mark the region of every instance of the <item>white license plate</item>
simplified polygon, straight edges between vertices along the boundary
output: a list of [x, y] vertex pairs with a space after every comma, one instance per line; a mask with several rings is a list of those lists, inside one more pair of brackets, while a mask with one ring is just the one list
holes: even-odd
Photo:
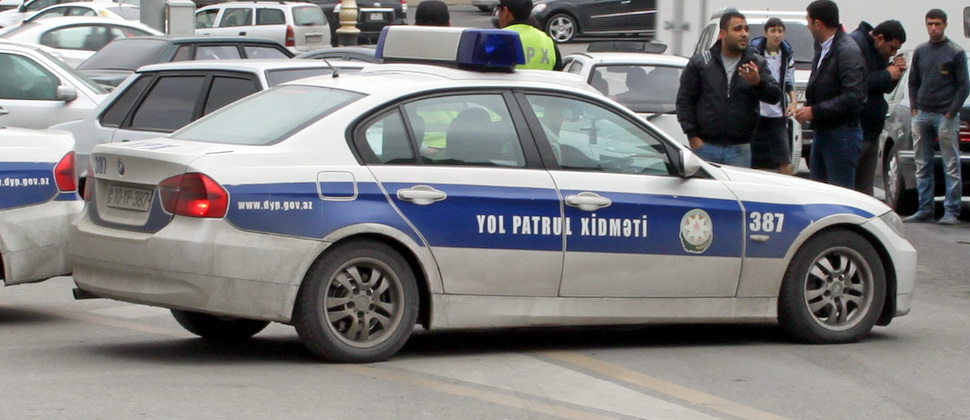
[[307, 43], [309, 44], [313, 44], [322, 43], [322, 39], [323, 39], [322, 35], [307, 35], [305, 38]]
[[797, 97], [797, 101], [800, 103], [804, 103], [806, 98], [805, 97], [806, 94], [805, 91], [796, 91]]
[[383, 13], [369, 13], [367, 16], [367, 20], [373, 22], [382, 21], [386, 20]]
[[149, 211], [154, 195], [151, 189], [132, 188], [114, 185], [107, 188], [107, 196], [105, 200], [105, 204], [110, 207], [127, 209], [145, 212]]

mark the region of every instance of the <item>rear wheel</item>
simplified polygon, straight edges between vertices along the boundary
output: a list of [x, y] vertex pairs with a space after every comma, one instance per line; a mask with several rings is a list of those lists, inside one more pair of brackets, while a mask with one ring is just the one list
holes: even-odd
[[555, 41], [560, 43], [572, 41], [576, 34], [578, 27], [576, 21], [572, 16], [565, 14], [555, 14], [547, 21], [546, 28], [546, 33]]
[[888, 152], [884, 160], [883, 169], [883, 181], [887, 204], [900, 214], [907, 215], [915, 212], [918, 204], [915, 190], [906, 190], [904, 180], [901, 173], [897, 149], [894, 144]]
[[854, 232], [842, 230], [835, 230], [822, 233], [811, 239], [796, 253], [784, 278], [779, 296], [778, 313], [780, 326], [789, 335], [797, 340], [808, 343], [827, 344], [857, 341], [870, 331], [882, 311], [886, 293], [885, 274], [878, 254], [867, 240]]
[[270, 322], [222, 316], [172, 309], [171, 311], [176, 321], [184, 328], [190, 332], [204, 338], [222, 340], [239, 340], [249, 338], [261, 331], [267, 326]]
[[306, 346], [314, 353], [327, 361], [351, 363], [365, 363], [385, 360], [398, 351], [408, 339], [416, 322], [418, 310], [418, 293], [414, 275], [402, 256], [385, 244], [374, 241], [358, 241], [339, 246], [314, 263], [301, 286], [294, 311], [294, 326]]

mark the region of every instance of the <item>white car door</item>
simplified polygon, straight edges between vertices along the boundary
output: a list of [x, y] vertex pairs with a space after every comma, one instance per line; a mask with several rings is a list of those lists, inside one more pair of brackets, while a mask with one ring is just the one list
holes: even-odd
[[[433, 255], [441, 274], [445, 293], [511, 296], [554, 296], [558, 294], [562, 262], [561, 210], [555, 186], [547, 171], [528, 167], [525, 150], [532, 150], [532, 165], [537, 166], [535, 149], [519, 139], [525, 124], [520, 114], [512, 114], [506, 103], [507, 96], [499, 93], [467, 93], [420, 99], [392, 109], [368, 122], [354, 135], [359, 148], [370, 150], [376, 163], [368, 166], [394, 205], [422, 237]], [[528, 260], [530, 264], [508, 264], [510, 260]], [[410, 130], [405, 131], [405, 119]]]
[[733, 193], [719, 180], [678, 177], [673, 159], [679, 153], [654, 133], [629, 118], [601, 105], [576, 99], [523, 93], [519, 100], [534, 111], [531, 117], [545, 135], [540, 143], [546, 142], [559, 167], [550, 171], [564, 201], [564, 213], [568, 226], [560, 296], [579, 297], [715, 297], [734, 296], [737, 289], [742, 260], [743, 210]]
[[[98, 104], [83, 88], [65, 83], [57, 74], [57, 70], [47, 66], [30, 56], [13, 51], [0, 51], [0, 125], [39, 129], [44, 129], [61, 122], [81, 119]], [[76, 94], [73, 98], [58, 95], [58, 87], [62, 85], [74, 87]]]

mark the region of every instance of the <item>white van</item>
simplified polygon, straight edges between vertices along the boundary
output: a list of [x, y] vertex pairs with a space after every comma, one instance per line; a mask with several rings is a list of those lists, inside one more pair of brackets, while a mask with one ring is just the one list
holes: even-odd
[[276, 40], [295, 53], [312, 51], [330, 46], [330, 27], [320, 7], [310, 3], [256, 1], [246, 2], [238, 1], [211, 5], [196, 10], [196, 35], [239, 36], [251, 36]]

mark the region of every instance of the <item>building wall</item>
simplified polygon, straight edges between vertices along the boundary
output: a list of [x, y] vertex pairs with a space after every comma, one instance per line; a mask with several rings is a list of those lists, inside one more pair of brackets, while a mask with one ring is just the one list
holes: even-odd
[[[656, 39], [668, 45], [668, 53], [678, 55], [690, 55], [700, 33], [712, 13], [726, 7], [735, 7], [742, 10], [759, 10], [804, 11], [810, 0], [657, 0], [657, 25], [658, 29]], [[842, 23], [850, 31], [855, 29], [861, 21], [865, 20], [874, 26], [887, 19], [896, 19], [901, 21], [907, 33], [907, 41], [902, 48], [911, 49], [917, 45], [928, 40], [923, 21], [926, 11], [932, 8], [941, 8], [947, 13], [949, 25], [945, 33], [952, 39], [965, 47], [970, 47], [970, 42], [963, 35], [963, 8], [970, 5], [967, 1], [947, 0], [936, 0], [926, 3], [920, 3], [909, 0], [881, 0], [877, 2], [850, 0], [838, 1]], [[687, 29], [681, 33], [678, 45], [677, 31], [669, 27], [678, 26], [666, 24], [675, 22], [678, 17], [686, 24]]]

